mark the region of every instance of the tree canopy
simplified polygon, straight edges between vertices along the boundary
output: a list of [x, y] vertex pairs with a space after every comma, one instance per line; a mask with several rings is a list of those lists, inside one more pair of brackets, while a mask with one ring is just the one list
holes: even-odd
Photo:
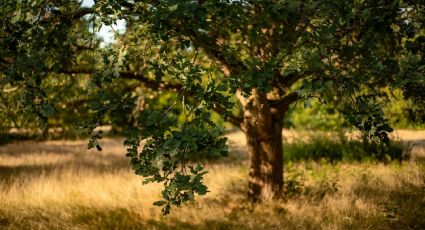
[[[339, 104], [344, 106], [344, 118], [367, 136], [378, 141], [388, 142], [387, 133], [392, 130], [382, 112], [382, 106], [387, 100], [387, 92], [400, 88], [404, 96], [423, 104], [425, 100], [424, 60], [423, 56], [425, 32], [423, 27], [424, 5], [423, 1], [379, 0], [334, 1], [318, 0], [295, 1], [289, 0], [213, 0], [209, 1], [155, 0], [138, 1], [126, 0], [99, 0], [91, 7], [82, 7], [81, 2], [60, 0], [18, 1], [5, 0], [1, 4], [2, 29], [0, 33], [0, 71], [2, 98], [10, 98], [11, 92], [20, 90], [20, 111], [36, 115], [41, 126], [60, 109], [57, 104], [66, 99], [48, 98], [45, 90], [54, 82], [68, 78], [77, 79], [84, 90], [74, 96], [88, 103], [82, 108], [77, 103], [75, 112], [86, 111], [80, 118], [80, 123], [90, 136], [88, 147], [102, 150], [98, 140], [103, 134], [95, 128], [111, 123], [121, 124], [126, 135], [127, 154], [136, 173], [146, 178], [144, 182], [160, 182], [164, 184], [163, 199], [154, 204], [164, 206], [163, 212], [167, 214], [172, 206], [193, 199], [195, 194], [204, 195], [208, 190], [201, 180], [206, 172], [202, 166], [188, 160], [193, 156], [205, 155], [222, 156], [227, 154], [226, 138], [222, 136], [222, 129], [211, 119], [213, 110], [246, 134], [251, 158], [249, 194], [255, 199], [275, 198], [282, 188], [282, 119], [292, 103], [302, 101], [307, 108], [314, 97], [322, 103]], [[126, 30], [113, 45], [102, 47], [94, 32], [102, 25], [111, 25], [118, 19], [126, 20]], [[59, 98], [67, 87], [56, 83]], [[164, 103], [157, 103], [160, 97], [169, 98]]]

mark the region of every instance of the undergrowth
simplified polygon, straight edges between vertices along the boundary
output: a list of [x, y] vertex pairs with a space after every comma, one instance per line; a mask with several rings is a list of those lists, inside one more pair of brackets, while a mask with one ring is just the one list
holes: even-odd
[[340, 134], [333, 137], [314, 136], [309, 138], [308, 142], [299, 139], [295, 140], [291, 143], [284, 146], [284, 158], [286, 163], [307, 160], [320, 161], [325, 160], [333, 163], [341, 161], [347, 162], [360, 161], [377, 161], [387, 163], [395, 160], [400, 161], [405, 160], [409, 158], [411, 149], [408, 144], [398, 141], [392, 141], [388, 144], [378, 143], [354, 139], [350, 139], [345, 136]]

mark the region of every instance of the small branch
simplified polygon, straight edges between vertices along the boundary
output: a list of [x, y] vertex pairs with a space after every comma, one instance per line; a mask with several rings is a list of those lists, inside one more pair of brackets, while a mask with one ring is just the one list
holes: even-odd
[[70, 46], [74, 49], [76, 50], [74, 51], [80, 51], [87, 50], [92, 51], [96, 48], [89, 46], [74, 44], [73, 44]]
[[0, 62], [3, 63], [7, 64], [8, 65], [13, 64], [14, 60], [12, 57], [0, 57]]
[[149, 78], [143, 75], [136, 74], [128, 72], [121, 72], [120, 74], [120, 78], [125, 79], [133, 79], [137, 80], [141, 82], [147, 87], [156, 90], [160, 89], [177, 92], [177, 91], [181, 91], [183, 87], [179, 84], [165, 82], [161, 81], [157, 81]]
[[[120, 73], [119, 77], [123, 79], [132, 79], [140, 81], [146, 87], [155, 90], [159, 90], [159, 89], [177, 92], [182, 90], [182, 86], [179, 84], [175, 84], [161, 81], [157, 81], [149, 78], [143, 75], [133, 73], [129, 72], [120, 72]], [[93, 70], [91, 69], [66, 69], [61, 71], [58, 73], [69, 74], [93, 74]]]

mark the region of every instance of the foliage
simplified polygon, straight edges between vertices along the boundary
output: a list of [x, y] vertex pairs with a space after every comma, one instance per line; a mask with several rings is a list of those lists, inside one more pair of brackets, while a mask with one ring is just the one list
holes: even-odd
[[[297, 103], [289, 109], [287, 116], [285, 116], [285, 122], [284, 127], [288, 128], [316, 130], [333, 131], [351, 127], [345, 120], [342, 106], [338, 103], [326, 104], [321, 103], [317, 99], [312, 101], [309, 108], [304, 108], [303, 103]], [[424, 128], [425, 122], [425, 111], [420, 103], [416, 103], [411, 99], [407, 99], [403, 97], [401, 90], [395, 90], [391, 92], [386, 92], [388, 101], [382, 108], [384, 115], [389, 121], [390, 126], [397, 129], [419, 129]]]
[[[131, 163], [136, 174], [145, 177], [144, 183], [155, 182], [164, 182], [164, 188], [162, 195], [163, 200], [153, 203], [159, 206], [166, 205], [163, 209], [163, 214], [168, 214], [172, 205], [178, 206], [182, 203], [193, 199], [195, 192], [204, 196], [207, 192], [207, 187], [201, 183], [203, 176], [206, 172], [200, 164], [195, 167], [189, 165], [190, 172], [186, 172], [186, 159], [198, 154], [215, 155], [227, 155], [226, 138], [220, 137], [221, 132], [216, 129], [208, 133], [204, 132], [204, 127], [207, 123], [204, 120], [196, 118], [180, 127], [174, 126], [176, 121], [167, 116], [167, 112], [163, 114], [155, 111], [146, 111], [141, 118], [145, 125], [145, 129], [128, 133], [124, 145], [129, 146], [127, 156], [131, 158]], [[138, 153], [140, 139], [148, 139], [142, 148], [141, 154]], [[166, 132], [166, 136], [161, 136]]]
[[396, 89], [389, 98], [390, 100], [389, 104], [383, 108], [383, 110], [390, 123], [392, 127], [402, 129], [411, 128], [416, 129], [420, 129], [425, 127], [425, 108], [419, 103], [415, 103], [414, 100], [408, 99], [404, 99], [401, 91]]
[[338, 110], [335, 105], [330, 104], [326, 104], [320, 103], [317, 99], [312, 101], [311, 107], [305, 109], [303, 104], [299, 103], [296, 104], [290, 108], [287, 115], [285, 116], [284, 127], [289, 128], [313, 130], [336, 130], [345, 128], [349, 125], [345, 122], [342, 112]]
[[293, 197], [299, 195], [303, 192], [305, 180], [304, 175], [290, 164], [286, 164], [286, 171], [284, 180], [285, 182], [283, 191], [285, 195], [285, 197]]

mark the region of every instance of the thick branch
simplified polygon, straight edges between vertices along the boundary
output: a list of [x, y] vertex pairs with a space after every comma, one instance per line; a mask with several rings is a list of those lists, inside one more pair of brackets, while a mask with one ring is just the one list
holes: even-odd
[[200, 47], [205, 50], [205, 51], [209, 57], [222, 63], [225, 67], [227, 69], [232, 73], [238, 73], [242, 70], [246, 70], [247, 69], [243, 62], [239, 60], [236, 56], [229, 54], [226, 55], [223, 49], [223, 45], [218, 45], [215, 39], [211, 36], [202, 36], [201, 34], [194, 31], [190, 30], [188, 35], [194, 44], [196, 46]]
[[77, 19], [86, 16], [84, 15], [92, 14], [94, 13], [94, 9], [92, 8], [81, 8], [81, 9], [72, 15], [73, 19]]
[[286, 88], [289, 88], [299, 80], [301, 79], [301, 76], [299, 74], [295, 73], [292, 73], [284, 77], [283, 76], [278, 78], [280, 80], [278, 80], [281, 85]]
[[290, 93], [279, 100], [273, 101], [269, 101], [270, 106], [275, 109], [286, 111], [289, 107], [289, 105], [295, 102], [300, 99], [300, 98], [296, 92], [292, 92]]
[[[227, 115], [227, 120], [225, 120], [229, 122], [233, 125], [239, 128], [241, 128], [242, 122], [243, 122], [243, 118], [236, 116], [232, 114], [228, 114], [230, 115]], [[225, 114], [226, 112], [225, 108], [224, 108], [220, 105], [214, 104], [213, 110], [216, 112], [220, 115]]]

